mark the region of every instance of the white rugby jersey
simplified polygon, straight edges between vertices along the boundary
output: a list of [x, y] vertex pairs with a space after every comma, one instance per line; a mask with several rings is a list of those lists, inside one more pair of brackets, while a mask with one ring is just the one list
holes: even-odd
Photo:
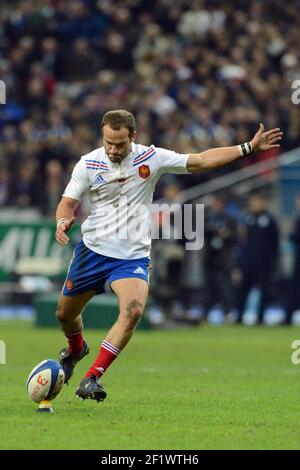
[[131, 153], [119, 163], [111, 162], [103, 146], [83, 156], [75, 166], [69, 183], [64, 191], [63, 196], [79, 200], [87, 193], [91, 206], [91, 213], [82, 225], [82, 232], [84, 244], [90, 249], [99, 254], [120, 259], [135, 259], [149, 256], [151, 246], [150, 225], [151, 205], [156, 183], [163, 173], [188, 173], [186, 166], [189, 155], [151, 146], [146, 146], [132, 143]]

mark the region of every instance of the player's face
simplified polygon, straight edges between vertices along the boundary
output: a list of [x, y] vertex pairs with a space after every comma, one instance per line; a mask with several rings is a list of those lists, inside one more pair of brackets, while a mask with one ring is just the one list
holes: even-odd
[[131, 149], [131, 144], [135, 139], [136, 135], [135, 131], [130, 138], [129, 135], [129, 131], [127, 128], [123, 127], [118, 130], [112, 129], [108, 124], [103, 127], [103, 143], [105, 151], [109, 158], [113, 163], [119, 163], [130, 153]]

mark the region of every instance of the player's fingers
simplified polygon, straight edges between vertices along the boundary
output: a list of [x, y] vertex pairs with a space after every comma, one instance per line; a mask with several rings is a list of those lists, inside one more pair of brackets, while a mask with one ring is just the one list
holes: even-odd
[[68, 223], [64, 224], [61, 224], [57, 229], [61, 240], [62, 240], [64, 244], [67, 244], [69, 242], [69, 238], [66, 234], [67, 231], [69, 230]]
[[278, 142], [278, 141], [282, 140], [282, 137], [280, 136], [276, 137], [273, 137], [269, 139], [270, 141], [270, 143]]
[[62, 235], [60, 238], [59, 236], [59, 241], [65, 245], [69, 242], [69, 241], [68, 237], [64, 236], [64, 238]]
[[267, 147], [270, 149], [272, 148], [276, 148], [280, 147], [280, 144], [271, 144]]
[[56, 239], [60, 245], [61, 244], [63, 246], [68, 243], [68, 240], [64, 239], [60, 237], [56, 237]]
[[281, 129], [282, 128], [273, 128], [271, 129], [267, 131], [266, 130], [266, 134], [273, 132], [282, 132]]
[[60, 226], [56, 233], [56, 238], [59, 243], [63, 245], [67, 244], [69, 240], [69, 239], [62, 229]]
[[278, 138], [282, 138], [282, 134], [280, 133], [278, 133], [274, 134], [276, 133], [272, 134], [268, 136], [266, 136], [270, 139]]
[[61, 239], [57, 239], [58, 243], [62, 246], [64, 246], [68, 244], [68, 241], [63, 240]]
[[63, 244], [59, 237], [57, 235], [56, 237], [56, 241], [61, 245], [63, 245]]
[[268, 136], [269, 136], [273, 134], [278, 134], [283, 135], [283, 133], [280, 128], [274, 128], [276, 129], [272, 129], [264, 133], [266, 134], [263, 135]]
[[65, 233], [65, 228], [66, 230], [65, 224], [61, 224], [57, 229], [56, 233], [58, 234], [56, 235], [62, 236], [66, 236]]
[[282, 139], [282, 135], [280, 134], [275, 134], [268, 137], [269, 141], [281, 140]]
[[260, 125], [260, 126], [253, 139], [253, 140], [255, 143], [259, 142], [259, 141], [263, 135], [264, 131], [264, 126], [261, 122]]
[[264, 133], [264, 127], [263, 123], [260, 123], [260, 128], [259, 126], [258, 134], [260, 135]]
[[271, 138], [282, 138], [283, 134], [284, 133], [273, 133], [275, 134], [271, 134], [270, 137]]

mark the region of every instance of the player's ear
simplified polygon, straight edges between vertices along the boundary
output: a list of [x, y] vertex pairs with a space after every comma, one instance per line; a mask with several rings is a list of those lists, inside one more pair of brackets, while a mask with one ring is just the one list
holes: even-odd
[[130, 140], [132, 141], [130, 142], [134, 142], [136, 138], [137, 134], [137, 133], [138, 132], [134, 131], [131, 136]]

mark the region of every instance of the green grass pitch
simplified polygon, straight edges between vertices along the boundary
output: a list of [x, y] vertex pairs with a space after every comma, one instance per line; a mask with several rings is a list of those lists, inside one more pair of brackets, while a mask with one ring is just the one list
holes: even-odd
[[300, 328], [268, 328], [229, 326], [219, 327], [207, 326], [169, 331], [137, 332], [131, 342], [102, 379], [109, 397], [102, 403], [76, 400], [74, 392], [81, 377], [95, 356], [104, 332], [86, 329], [85, 334], [92, 351], [77, 367], [69, 386], [65, 386], [59, 396], [53, 402], [54, 414], [36, 414], [37, 405], [29, 400], [25, 387], [27, 377], [31, 369], [40, 361], [47, 358], [56, 358], [59, 350], [64, 344], [64, 338], [58, 329], [37, 329], [25, 322], [10, 322], [0, 321], [0, 339], [5, 341], [7, 349], [7, 365], [0, 365], [0, 423], [0, 449], [135, 449], [179, 450], [224, 449], [300, 449], [300, 365], [296, 366], [291, 363], [291, 343], [300, 337]]

